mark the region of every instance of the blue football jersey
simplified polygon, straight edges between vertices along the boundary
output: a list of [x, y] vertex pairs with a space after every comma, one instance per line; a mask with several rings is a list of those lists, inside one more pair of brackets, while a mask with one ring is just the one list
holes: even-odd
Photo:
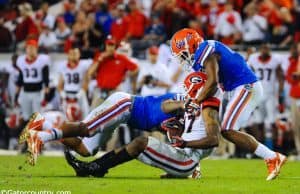
[[144, 130], [149, 131], [154, 128], [159, 126], [163, 121], [167, 119], [175, 116], [175, 114], [170, 113], [168, 114], [164, 113], [161, 108], [161, 105], [163, 101], [170, 99], [177, 100], [175, 99], [181, 100], [177, 97], [180, 97], [180, 95], [173, 93], [167, 93], [167, 94], [159, 96], [149, 96], [143, 97], [139, 96], [135, 96], [131, 112], [131, 117], [127, 123], [132, 127], [140, 130]]
[[200, 44], [198, 48], [195, 53], [193, 68], [195, 71], [199, 71], [203, 70], [203, 64], [207, 57], [211, 54], [215, 53], [219, 55], [220, 59], [218, 60], [219, 68], [219, 82], [225, 91], [230, 91], [239, 86], [242, 85], [256, 82], [258, 80], [254, 72], [250, 69], [245, 60], [240, 54], [232, 50], [222, 43], [217, 41], [211, 40], [206, 40]]

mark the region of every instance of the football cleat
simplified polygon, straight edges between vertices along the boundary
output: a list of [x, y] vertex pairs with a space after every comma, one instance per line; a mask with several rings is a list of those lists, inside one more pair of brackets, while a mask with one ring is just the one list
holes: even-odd
[[43, 144], [42, 140], [40, 139], [38, 135], [38, 131], [32, 130], [30, 130], [26, 133], [29, 134], [29, 135], [26, 141], [28, 146], [27, 151], [27, 161], [30, 165], [34, 166], [36, 164], [38, 155], [40, 154]]
[[268, 175], [266, 179], [268, 181], [275, 179], [279, 174], [280, 172], [281, 167], [283, 166], [287, 159], [284, 155], [277, 152], [276, 153], [276, 157], [272, 159], [269, 159], [265, 160], [268, 170]]
[[38, 131], [42, 130], [42, 126], [45, 119], [44, 118], [40, 113], [36, 112], [32, 114], [28, 122], [22, 131], [19, 137], [19, 144], [21, 144], [25, 142], [28, 138], [29, 136], [29, 132], [30, 130], [34, 130]]
[[80, 161], [74, 157], [68, 149], [67, 148], [64, 152], [64, 155], [67, 162], [75, 171], [76, 172], [76, 176], [81, 177], [85, 177], [89, 176], [89, 175], [88, 171], [83, 168], [82, 165], [83, 167], [83, 163], [84, 162]]
[[107, 172], [108, 171], [103, 169], [95, 162], [84, 162], [77, 159], [71, 154], [69, 150], [65, 150], [64, 154], [65, 156], [65, 158], [70, 166], [75, 170], [76, 174], [76, 176], [81, 177], [86, 177], [92, 175], [90, 176], [99, 177], [103, 177]]

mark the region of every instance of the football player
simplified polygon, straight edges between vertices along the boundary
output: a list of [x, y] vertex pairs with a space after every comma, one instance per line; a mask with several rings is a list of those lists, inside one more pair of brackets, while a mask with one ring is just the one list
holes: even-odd
[[[44, 87], [44, 96], [46, 97], [49, 92], [49, 71], [50, 59], [48, 55], [42, 54], [38, 54], [38, 43], [35, 39], [30, 39], [26, 41], [26, 54], [18, 57], [16, 63], [19, 70], [20, 71], [16, 85], [17, 85], [16, 89], [15, 98], [15, 105], [20, 105], [21, 110], [23, 119], [25, 122], [29, 120], [31, 114], [37, 111], [40, 111], [41, 107], [41, 103], [43, 98], [43, 94], [42, 92]], [[20, 95], [21, 87], [23, 90]]]
[[[155, 97], [151, 96], [144, 97], [131, 95], [123, 92], [116, 92], [110, 96], [99, 106], [88, 114], [83, 121], [77, 122], [65, 122], [59, 127], [52, 127], [51, 123], [46, 120], [40, 113], [34, 113], [29, 122], [25, 127], [20, 136], [19, 143], [21, 143], [27, 140], [29, 156], [28, 160], [30, 164], [35, 165], [39, 153], [44, 143], [49, 141], [72, 137], [89, 137], [93, 136], [97, 133], [101, 133], [101, 145], [109, 139], [116, 127], [123, 123], [127, 123], [130, 127], [142, 130], [150, 130], [160, 125], [161, 122], [175, 115], [177, 111], [175, 111], [183, 108], [183, 102], [175, 104], [168, 101], [171, 99], [181, 100], [182, 95], [169, 93], [164, 95]], [[91, 151], [95, 149], [87, 149]]]
[[[263, 44], [260, 48], [260, 52], [252, 54], [248, 59], [248, 63], [253, 69], [258, 77], [261, 81], [263, 88], [264, 94], [263, 99], [253, 113], [253, 118], [252, 122], [260, 127], [258, 130], [265, 129], [265, 144], [270, 148], [272, 148], [272, 128], [274, 125], [276, 119], [276, 115], [277, 111], [276, 107], [278, 107], [279, 112], [283, 112], [284, 105], [283, 104], [284, 77], [284, 75], [281, 65], [282, 61], [279, 56], [271, 53], [270, 49], [268, 44]], [[275, 97], [279, 96], [279, 98]]]
[[[71, 48], [68, 52], [68, 61], [62, 63], [60, 67], [60, 74], [58, 86], [58, 90], [60, 94], [63, 101], [64, 112], [67, 112], [67, 104], [76, 103], [80, 106], [82, 113], [82, 118], [88, 115], [89, 109], [88, 101], [86, 96], [87, 86], [87, 71], [92, 62], [88, 60], [80, 60], [80, 50], [77, 48]], [[72, 118], [67, 118], [70, 120]], [[69, 115], [71, 114], [66, 114]]]
[[[196, 112], [192, 111], [189, 111], [192, 104], [188, 104], [184, 116], [184, 124], [173, 122], [173, 118], [168, 120], [172, 123], [165, 123], [162, 125], [166, 130], [170, 130], [170, 134], [171, 144], [164, 143], [153, 137], [146, 137], [142, 136], [135, 138], [132, 142], [127, 145], [107, 153], [100, 158], [88, 163], [77, 160], [71, 155], [67, 153], [67, 159], [69, 163], [75, 170], [78, 176], [91, 176], [101, 177], [105, 175], [109, 169], [131, 160], [136, 159], [146, 164], [162, 169], [167, 172], [166, 177], [187, 177], [192, 175], [198, 165], [200, 160], [209, 155], [214, 147], [218, 146], [219, 125], [218, 122], [218, 113], [220, 101], [217, 97], [210, 97], [203, 101], [202, 101]], [[188, 75], [184, 81], [185, 87], [187, 90], [187, 97], [191, 99], [195, 98], [197, 94], [202, 88], [206, 80], [206, 75], [201, 72], [195, 72]], [[171, 130], [179, 131], [181, 127], [184, 129], [183, 133], [171, 133]], [[177, 101], [171, 101], [168, 103], [181, 104]], [[173, 124], [173, 128], [169, 126]]]
[[256, 76], [251, 70], [242, 56], [229, 48], [222, 43], [214, 40], [204, 40], [195, 30], [186, 28], [176, 32], [171, 39], [171, 48], [174, 55], [184, 64], [195, 71], [205, 71], [207, 75], [207, 80], [202, 90], [197, 96], [194, 103], [200, 105], [206, 98], [213, 96], [219, 85], [229, 96], [228, 103], [223, 118], [221, 126], [223, 137], [232, 142], [236, 145], [253, 153], [260, 157], [264, 158], [268, 169], [268, 175], [266, 180], [271, 180], [277, 177], [283, 164], [286, 160], [286, 156], [271, 150], [264, 145], [260, 143], [253, 137], [248, 134], [238, 131], [247, 121], [253, 111], [263, 99], [263, 91], [261, 83]]

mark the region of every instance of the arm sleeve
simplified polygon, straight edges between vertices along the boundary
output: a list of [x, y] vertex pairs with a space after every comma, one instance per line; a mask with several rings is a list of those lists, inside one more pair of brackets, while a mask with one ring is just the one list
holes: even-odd
[[43, 82], [47, 88], [49, 85], [49, 67], [47, 64], [42, 70]]
[[23, 81], [23, 74], [21, 70], [19, 69], [18, 68], [19, 73], [15, 84], [20, 87], [22, 86], [24, 82]]

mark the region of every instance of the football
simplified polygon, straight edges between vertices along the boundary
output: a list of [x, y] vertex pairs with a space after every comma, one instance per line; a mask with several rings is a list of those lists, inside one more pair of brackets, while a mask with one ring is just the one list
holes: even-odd
[[183, 119], [178, 119], [175, 117], [168, 119], [164, 121], [161, 125], [161, 128], [165, 131], [166, 131], [167, 136], [170, 143], [175, 143], [173, 137], [178, 136], [180, 137], [182, 134], [184, 130], [184, 123]]

